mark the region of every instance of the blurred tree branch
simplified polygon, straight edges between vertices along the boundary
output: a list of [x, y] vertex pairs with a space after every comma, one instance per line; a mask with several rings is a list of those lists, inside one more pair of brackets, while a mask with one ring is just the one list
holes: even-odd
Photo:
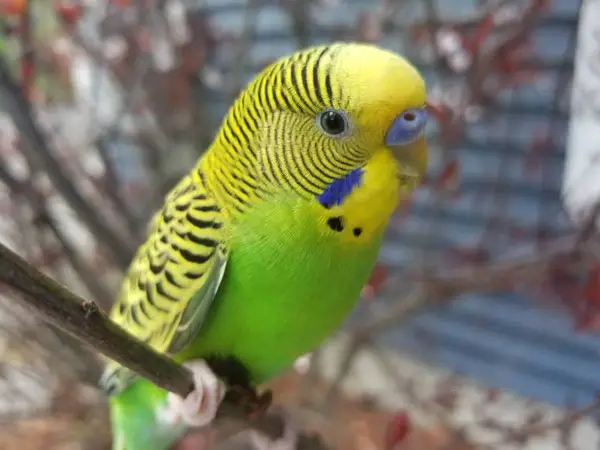
[[303, 48], [309, 45], [310, 41], [310, 8], [313, 2], [312, 0], [287, 0], [285, 5], [292, 20], [292, 31], [296, 44], [297, 48]]
[[112, 296], [108, 291], [105, 285], [94, 275], [88, 263], [81, 258], [78, 251], [73, 246], [60, 228], [51, 212], [47, 209], [43, 195], [36, 191], [30, 180], [21, 182], [11, 175], [4, 163], [0, 161], [0, 181], [7, 185], [15, 197], [22, 196], [32, 208], [35, 208], [34, 214], [36, 217], [35, 223], [39, 226], [47, 226], [52, 232], [61, 246], [69, 263], [84, 283], [95, 299], [99, 301], [102, 306], [107, 307], [112, 303]]
[[599, 217], [600, 207], [595, 207], [579, 233], [554, 240], [545, 244], [543, 249], [503, 261], [491, 263], [483, 266], [461, 267], [447, 272], [441, 275], [417, 275], [408, 280], [403, 277], [391, 282], [388, 288], [391, 292], [396, 292], [408, 282], [416, 283], [414, 290], [400, 300], [395, 302], [389, 309], [373, 320], [353, 331], [361, 342], [376, 332], [401, 323], [417, 311], [430, 307], [439, 302], [465, 293], [482, 292], [488, 293], [500, 290], [516, 289], [522, 284], [541, 282], [543, 277], [547, 276], [549, 268], [558, 260], [565, 264], [574, 263], [585, 257], [588, 261], [597, 260], [593, 252], [595, 233], [590, 232], [590, 225]]
[[[126, 182], [116, 174], [110, 146], [112, 138], [131, 140], [143, 147], [144, 169], [149, 175], [151, 187], [157, 191], [148, 205], [141, 205], [146, 212], [154, 210], [162, 195], [179, 176], [167, 173], [163, 164], [165, 158], [173, 160], [173, 135], [162, 116], [177, 116], [161, 94], [174, 95], [171, 89], [177, 80], [177, 70], [156, 75], [148, 64], [154, 51], [145, 39], [159, 21], [154, 20], [152, 8], [161, 9], [164, 1], [152, 1], [137, 5], [126, 2], [113, 12], [117, 22], [127, 8], [134, 7], [142, 9], [136, 19], [122, 30], [102, 34], [98, 43], [81, 34], [76, 27], [71, 27], [66, 33], [94, 63], [94, 68], [106, 69], [116, 76], [118, 94], [123, 100], [116, 121], [92, 142], [105, 168], [102, 178], [96, 185], [122, 217], [126, 229], [133, 238], [131, 246], [142, 230], [145, 213], [134, 216], [120, 190], [125, 188]], [[458, 186], [457, 141], [471, 120], [467, 118], [467, 108], [493, 112], [499, 88], [493, 81], [498, 77], [517, 78], [524, 69], [537, 70], [535, 60], [526, 61], [519, 57], [535, 21], [536, 10], [523, 7], [521, 15], [512, 22], [499, 25], [491, 16], [503, 6], [522, 2], [483, 2], [487, 11], [456, 23], [445, 19], [436, 2], [429, 0], [422, 0], [427, 20], [419, 26], [429, 37], [434, 55], [433, 70], [461, 80], [456, 110], [439, 105], [440, 118], [443, 169], [434, 190], [436, 198], [431, 205], [433, 212], [426, 234], [430, 236], [441, 234], [445, 220], [442, 212], [447, 198], [446, 185]], [[553, 269], [557, 264], [573, 266], [578, 270], [597, 259], [599, 245], [594, 239], [595, 228], [592, 223], [585, 232], [548, 241], [536, 248], [527, 249], [528, 253], [478, 264], [461, 264], [461, 267], [437, 273], [427, 267], [433, 259], [423, 248], [412, 261], [423, 270], [398, 276], [387, 282], [388, 296], [395, 300], [385, 311], [353, 330], [350, 348], [343, 358], [339, 375], [333, 383], [333, 389], [337, 389], [353, 364], [355, 355], [364, 347], [376, 353], [375, 334], [391, 327], [400, 327], [415, 314], [466, 292], [488, 292], [498, 290], [515, 290], [527, 284], [543, 284], [546, 278], [554, 277]], [[11, 179], [11, 171], [0, 165], [0, 178], [15, 192], [20, 191], [20, 198], [27, 198], [23, 209], [28, 212], [28, 207], [39, 212], [33, 226], [23, 219], [27, 236], [21, 238], [36, 247], [41, 227], [49, 232], [41, 238], [56, 237], [39, 244], [56, 251], [55, 239], [62, 248], [63, 252], [91, 292], [98, 277], [77, 261], [77, 254], [69, 250], [69, 240], [61, 240], [60, 229], [52, 226], [59, 217], [51, 208], [35, 198], [42, 193], [34, 183]], [[244, 12], [243, 27], [234, 59], [237, 63], [226, 77], [233, 93], [237, 92], [242, 75], [248, 67], [250, 51], [261, 33], [257, 23], [261, 8], [271, 7], [270, 3], [248, 0]], [[311, 39], [310, 30], [325, 28], [312, 23], [314, 14], [299, 0], [280, 1], [292, 18], [291, 34], [301, 48]], [[497, 188], [504, 182], [507, 156], [503, 161], [491, 193], [496, 210], [485, 223], [486, 232], [481, 246], [494, 239], [499, 228], [509, 226], [505, 204]], [[392, 8], [405, 2], [390, 0], [382, 2], [387, 5], [373, 15], [374, 21], [366, 20], [373, 30], [358, 33], [362, 39], [375, 41], [396, 30], [397, 24], [392, 16]], [[471, 60], [465, 71], [456, 71], [451, 56], [440, 51], [439, 38], [449, 29], [454, 30]], [[102, 45], [115, 37], [126, 37], [128, 49], [125, 56], [109, 57]], [[41, 172], [35, 147], [24, 145], [22, 153], [37, 175]], [[546, 426], [529, 427], [523, 422], [523, 433], [538, 434], [548, 428], [561, 428], [565, 422], [558, 421]], [[137, 119], [135, 131], [121, 129], [120, 124], [125, 116]], [[234, 433], [247, 423], [243, 420], [233, 420], [229, 432]], [[31, 141], [30, 128], [19, 126], [23, 138]], [[183, 388], [190, 380], [184, 368], [179, 379]], [[410, 386], [398, 382], [396, 390], [410, 393]], [[581, 414], [592, 410], [593, 406], [570, 416], [571, 423]], [[447, 94], [454, 86], [445, 83], [440, 90]], [[402, 369], [395, 374], [389, 370], [391, 378], [401, 379]], [[314, 377], [317, 364], [311, 364], [309, 375]], [[207, 29], [207, 22], [198, 22], [197, 29]], [[344, 33], [354, 36], [354, 30], [343, 27]], [[102, 240], [102, 235], [90, 227], [95, 237]], [[111, 250], [122, 248], [103, 241]], [[522, 434], [517, 425], [514, 435], [520, 439]], [[181, 45], [178, 49], [180, 60], [185, 58]], [[424, 403], [417, 393], [413, 403]], [[100, 75], [94, 74], [95, 83], [101, 84]], [[66, 197], [78, 214], [82, 211]], [[326, 395], [326, 402], [331, 401], [333, 390]], [[70, 182], [74, 185], [80, 180], [72, 176]], [[533, 0], [530, 5], [545, 3]], [[165, 371], [170, 371], [168, 360]], [[30, 122], [32, 112], [27, 110]], [[511, 430], [505, 433], [511, 439]], [[95, 309], [90, 316], [96, 318]]]
[[129, 242], [108, 225], [104, 218], [93, 205], [82, 196], [70, 180], [62, 166], [54, 156], [48, 144], [34, 118], [31, 104], [25, 98], [21, 89], [10, 73], [8, 66], [4, 58], [0, 58], [0, 96], [3, 100], [4, 107], [11, 117], [20, 133], [23, 151], [33, 169], [42, 166], [53, 184], [81, 219], [106, 247], [110, 252], [119, 266], [124, 269], [128, 266], [133, 250]]
[[[501, 290], [516, 290], [522, 285], [543, 282], [557, 261], [562, 265], [576, 264], [585, 259], [589, 262], [599, 260], [595, 253], [597, 232], [596, 224], [600, 214], [600, 200], [589, 213], [586, 219], [580, 226], [579, 232], [547, 242], [538, 252], [533, 248], [522, 256], [488, 264], [462, 267], [451, 270], [441, 275], [432, 275], [420, 274], [409, 277], [401, 276], [389, 281], [386, 287], [389, 296], [394, 295], [398, 292], [408, 292], [375, 317], [360, 326], [350, 330], [351, 342], [343, 354], [336, 374], [321, 405], [327, 409], [338, 394], [342, 382], [349, 373], [355, 357], [364, 346], [370, 344], [372, 336], [389, 328], [401, 326], [415, 314], [442, 302], [451, 300], [464, 293], [483, 292], [488, 293]], [[412, 290], [406, 288], [412, 285]]]

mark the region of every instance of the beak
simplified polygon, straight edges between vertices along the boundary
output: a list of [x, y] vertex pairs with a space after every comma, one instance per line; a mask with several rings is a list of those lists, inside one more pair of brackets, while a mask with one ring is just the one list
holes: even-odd
[[426, 107], [414, 109], [406, 110], [396, 117], [386, 132], [385, 143], [391, 150], [399, 164], [399, 174], [416, 179], [417, 182], [422, 178], [427, 168], [427, 144], [424, 135], [424, 129], [429, 116]]
[[399, 173], [405, 176], [416, 178], [419, 182], [427, 170], [428, 160], [428, 151], [427, 142], [424, 136], [421, 136], [414, 141], [408, 144], [396, 147], [390, 147], [395, 158], [399, 163]]

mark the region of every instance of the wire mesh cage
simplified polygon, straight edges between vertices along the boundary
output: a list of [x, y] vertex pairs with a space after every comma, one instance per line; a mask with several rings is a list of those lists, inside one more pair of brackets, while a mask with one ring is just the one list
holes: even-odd
[[[384, 448], [378, 435], [399, 438], [409, 426], [405, 415], [391, 412], [402, 408], [419, 420], [405, 448], [525, 448], [536, 439], [546, 439], [547, 448], [593, 448], [600, 436], [594, 422], [600, 342], [593, 332], [597, 327], [597, 251], [591, 209], [564, 203], [574, 184], [584, 182], [564, 172], [567, 153], [573, 153], [569, 127], [580, 102], [595, 95], [589, 89], [577, 97], [573, 76], [583, 38], [580, 4], [571, 0], [475, 1], [253, 0], [157, 1], [113, 0], [80, 2], [0, 0], [0, 49], [3, 59], [0, 68], [0, 167], [3, 241], [36, 266], [83, 296], [108, 309], [137, 245], [143, 241], [148, 220], [165, 195], [208, 146], [230, 104], [253, 76], [275, 59], [309, 45], [344, 40], [372, 42], [405, 55], [422, 73], [428, 84], [430, 166], [422, 186], [398, 207], [388, 228], [378, 263], [344, 329], [312, 356], [309, 370], [302, 364], [273, 384], [276, 393], [297, 409], [310, 409], [308, 421], [342, 448], [363, 448], [367, 438]], [[75, 385], [95, 386], [101, 366], [91, 351], [25, 309], [8, 289], [1, 307], [0, 415], [11, 425], [0, 430], [0, 448], [15, 448], [27, 440], [14, 421], [31, 426], [32, 417], [50, 417], [55, 449], [76, 443], [84, 448], [107, 445], [109, 432], [68, 434], [90, 416], [66, 413], [66, 408], [100, 410], [91, 423], [108, 424], [101, 395], [91, 388], [71, 389]], [[519, 415], [518, 423], [508, 425], [493, 416]], [[30, 448], [51, 448], [39, 438]], [[348, 399], [342, 385], [359, 393]], [[443, 427], [442, 438], [429, 432]]]

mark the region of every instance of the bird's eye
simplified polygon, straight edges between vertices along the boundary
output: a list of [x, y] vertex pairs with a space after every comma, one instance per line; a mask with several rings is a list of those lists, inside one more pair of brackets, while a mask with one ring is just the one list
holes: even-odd
[[405, 127], [408, 130], [413, 130], [419, 128], [423, 126], [422, 120], [419, 120], [418, 111], [408, 110], [403, 113], [401, 117]]
[[416, 117], [416, 115], [412, 112], [407, 112], [403, 114], [403, 117], [406, 122], [411, 122], [415, 121]]
[[317, 118], [317, 122], [321, 130], [326, 134], [333, 137], [340, 137], [344, 136], [348, 133], [349, 129], [348, 119], [344, 113], [336, 110], [328, 110], [319, 114]]

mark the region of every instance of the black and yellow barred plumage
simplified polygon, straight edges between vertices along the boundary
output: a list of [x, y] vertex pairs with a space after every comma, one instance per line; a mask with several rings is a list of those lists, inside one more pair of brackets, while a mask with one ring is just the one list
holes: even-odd
[[[112, 320], [158, 351], [172, 353], [180, 349], [200, 326], [203, 315], [210, 304], [202, 295], [196, 295], [197, 302], [186, 303], [212, 277], [219, 280], [225, 265], [227, 252], [221, 231], [225, 215], [241, 213], [250, 204], [260, 199], [276, 186], [297, 189], [307, 195], [315, 195], [358, 160], [351, 151], [349, 161], [329, 149], [318, 149], [326, 144], [322, 139], [315, 140], [303, 135], [309, 125], [305, 116], [307, 112], [314, 113], [327, 106], [343, 107], [344, 97], [337, 80], [331, 76], [332, 67], [339, 45], [321, 47], [318, 51], [306, 51], [275, 63], [259, 78], [252, 82], [230, 109], [213, 144], [221, 150], [207, 153], [206, 158], [167, 195], [163, 208], [153, 218], [146, 242], [137, 251], [111, 315]], [[112, 361], [103, 375], [102, 384], [109, 393], [117, 393], [133, 379], [134, 374]], [[279, 142], [283, 148], [276, 153], [261, 151], [268, 142]], [[297, 142], [306, 147], [306, 152], [293, 152], [290, 147]], [[206, 177], [210, 178], [214, 194], [207, 189]], [[296, 115], [274, 115], [274, 111], [291, 112]], [[222, 212], [217, 203], [218, 197], [224, 200]], [[296, 130], [287, 138], [282, 138], [281, 134]]]
[[[183, 348], [193, 337], [200, 326], [223, 275], [227, 259], [227, 250], [222, 241], [223, 213], [207, 190], [200, 173], [194, 173], [183, 178], [167, 196], [163, 207], [152, 219], [147, 239], [138, 249], [123, 284], [120, 295], [111, 312], [111, 319], [142, 341], [160, 352], [175, 353]], [[136, 376], [130, 371], [113, 362], [108, 365], [101, 383], [110, 394], [116, 394]]]
[[315, 132], [314, 117], [324, 109], [346, 109], [350, 100], [350, 93], [344, 92], [342, 80], [335, 76], [336, 56], [345, 46], [338, 44], [311, 49], [277, 61], [265, 70], [262, 76], [254, 80], [235, 102], [225, 119], [214, 144], [225, 150], [208, 155], [205, 167], [237, 212], [242, 212], [247, 205], [272, 190], [280, 188], [292, 189], [308, 197], [318, 195], [330, 183], [366, 160], [368, 156], [358, 141], [336, 142], [335, 147], [327, 136]]
[[[361, 230], [360, 239], [366, 242], [387, 220], [394, 206], [395, 189], [389, 189], [390, 181], [396, 182], [396, 167], [385, 167], [390, 158], [381, 152], [373, 163], [373, 155], [383, 147], [385, 130], [399, 112], [398, 105], [419, 109], [424, 103], [424, 85], [416, 70], [405, 61], [381, 50], [373, 51], [359, 45], [334, 44], [310, 48], [274, 62], [249, 84], [236, 100], [225, 117], [213, 143], [191, 171], [167, 196], [163, 206], [153, 218], [145, 241], [136, 253], [111, 313], [111, 319], [158, 351], [173, 354], [185, 347], [201, 327], [223, 275], [228, 258], [227, 229], [254, 206], [283, 191], [290, 191], [307, 201], [316, 198], [336, 181], [371, 161], [375, 168], [370, 171], [387, 174], [378, 181], [371, 174], [369, 191], [363, 196], [357, 195], [345, 206], [347, 215], [365, 225]], [[326, 110], [349, 111], [348, 133], [341, 139], [322, 133], [314, 119]], [[110, 361], [101, 382], [111, 394], [120, 393], [134, 377], [133, 373]], [[412, 162], [422, 173], [426, 165], [426, 152], [417, 147]], [[370, 57], [363, 67], [359, 66], [365, 53]], [[398, 92], [390, 90], [397, 81]], [[378, 197], [374, 192], [387, 194]]]

